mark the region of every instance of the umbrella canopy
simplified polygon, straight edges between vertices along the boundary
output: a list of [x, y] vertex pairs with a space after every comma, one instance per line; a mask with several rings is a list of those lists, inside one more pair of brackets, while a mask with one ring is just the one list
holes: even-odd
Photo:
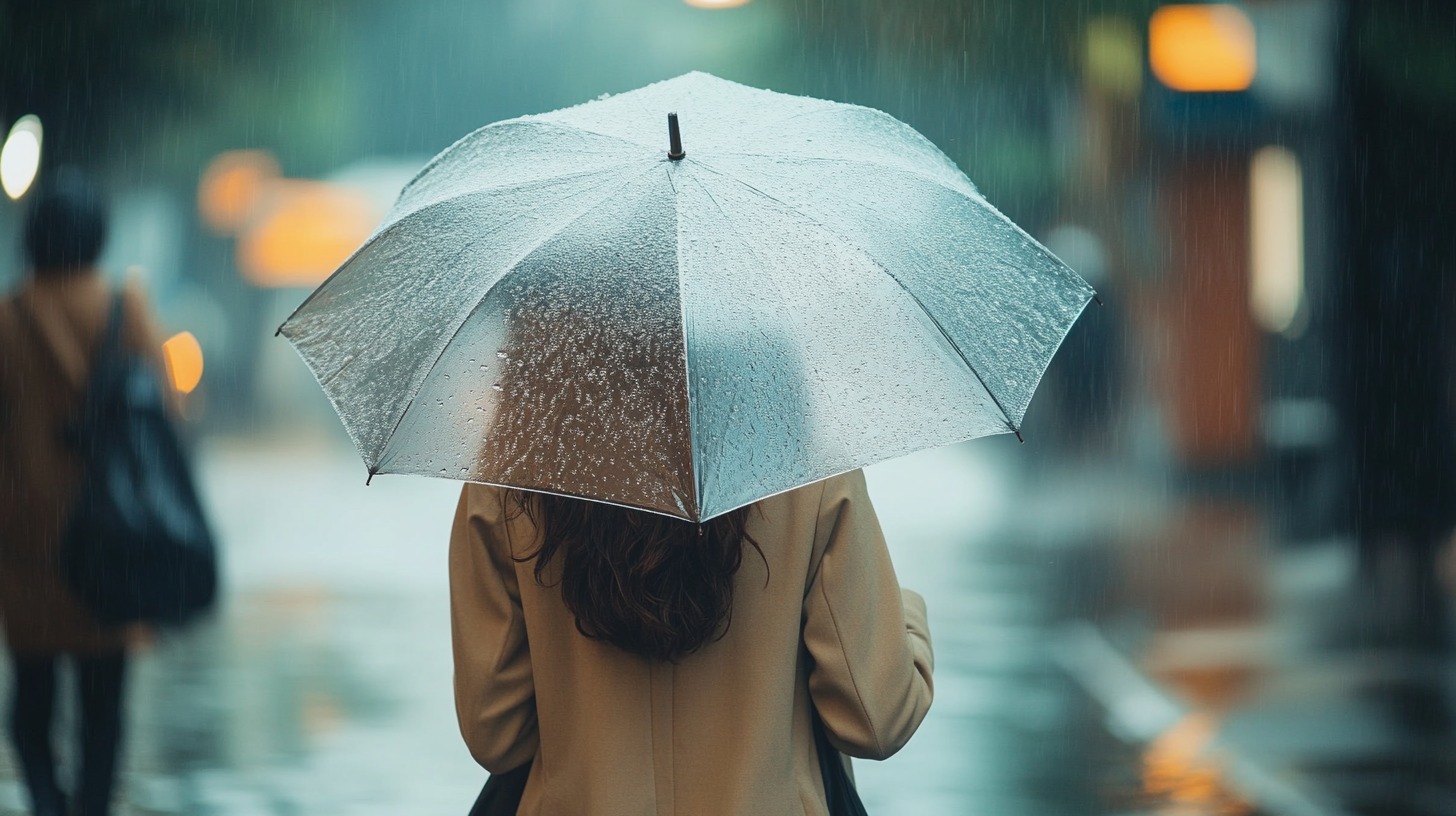
[[[907, 125], [877, 110], [754, 89], [699, 72], [559, 111], [500, 122], [473, 132], [435, 158], [403, 191], [382, 227], [280, 327], [316, 375], [371, 472], [425, 474], [588, 498], [700, 521], [787, 489], [918, 450], [1017, 429], [1043, 371], [1093, 292], [1085, 282], [988, 203], [948, 157]], [[670, 111], [681, 117], [681, 139], [670, 142], [664, 124]]]

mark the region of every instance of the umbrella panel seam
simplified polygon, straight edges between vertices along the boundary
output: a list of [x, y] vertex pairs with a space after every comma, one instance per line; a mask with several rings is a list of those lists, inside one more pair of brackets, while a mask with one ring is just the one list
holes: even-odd
[[1001, 413], [1009, 429], [1014, 433], [1018, 430], [999, 398], [989, 387], [984, 379], [940, 322], [917, 295], [873, 254], [854, 241], [844, 236], [837, 230], [749, 183], [716, 169], [705, 163], [698, 164], [714, 174], [733, 182], [778, 205], [785, 211], [803, 218], [828, 233], [837, 237], [868, 260], [907, 294], [979, 383]]
[[795, 156], [721, 151], [719, 155], [784, 161], [863, 165], [906, 175], [934, 185], [953, 193], [968, 197], [974, 197], [978, 204], [983, 200], [980, 193], [968, 178], [962, 176], [970, 187], [969, 191], [953, 187], [945, 182], [910, 168], [880, 162], [862, 158], [850, 158], [819, 156]]
[[679, 192], [673, 176], [680, 164], [671, 161], [665, 169], [665, 175], [673, 193], [673, 204], [676, 264], [680, 318], [682, 336], [683, 382], [684, 399], [687, 405], [689, 454], [694, 494], [695, 515], [701, 515], [704, 491], [696, 430], [696, 418], [690, 367], [688, 319], [687, 311], [686, 280], [683, 273], [682, 252], [682, 221], [679, 208]]
[[333, 281], [348, 269], [357, 258], [387, 236], [394, 234], [395, 230], [408, 219], [427, 213], [445, 205], [455, 203], [479, 194], [521, 189], [533, 184], [583, 178], [619, 169], [632, 163], [628, 160], [590, 171], [535, 179], [523, 183], [492, 188], [482, 188], [460, 193], [432, 202], [390, 219], [368, 238], [326, 279], [299, 305], [279, 327], [275, 335], [284, 334], [289, 325], [296, 318], [328, 288]]
[[535, 114], [489, 124], [474, 130], [458, 139], [443, 151], [434, 157], [408, 182], [402, 187], [396, 203], [418, 182], [454, 155], [458, 148], [470, 141], [478, 139], [480, 135], [488, 131], [505, 129], [524, 124], [537, 124], [563, 131], [578, 131], [614, 140], [626, 145], [639, 146], [636, 142], [617, 135], [599, 132], [543, 118], [544, 114]]
[[[693, 180], [718, 211], [724, 224], [729, 226], [731, 233], [750, 255], [761, 256], [751, 242], [747, 240], [734, 224], [734, 220], [702, 181], [690, 175]], [[769, 280], [780, 297], [774, 299], [774, 304], [780, 317], [786, 313], [782, 305], [788, 300], [774, 278], [770, 275]], [[703, 503], [701, 497], [705, 490], [705, 485], [699, 485], [700, 509]], [[692, 440], [695, 450], [697, 445], [697, 435], [694, 427], [692, 434]], [[691, 403], [692, 381], [689, 371], [688, 390]], [[684, 310], [686, 313], [686, 299], [683, 299]]]
[[465, 326], [478, 311], [500, 283], [508, 277], [527, 259], [553, 238], [602, 204], [610, 200], [622, 189], [647, 174], [650, 168], [624, 180], [605, 195], [593, 202], [563, 224], [555, 231], [535, 243], [506, 267], [484, 291], [437, 352], [433, 361], [413, 388], [410, 397], [391, 430], [383, 439], [379, 453], [379, 464], [371, 468], [371, 473], [378, 473], [383, 465], [390, 443], [438, 364]]

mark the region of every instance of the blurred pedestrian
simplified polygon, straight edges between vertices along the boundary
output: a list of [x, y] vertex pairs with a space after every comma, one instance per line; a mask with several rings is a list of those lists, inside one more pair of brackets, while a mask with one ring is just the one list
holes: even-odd
[[471, 484], [462, 491], [451, 543], [450, 562], [457, 712], [462, 734], [475, 759], [493, 773], [528, 773], [519, 812], [743, 814], [829, 813], [816, 738], [819, 719], [833, 749], [858, 757], [885, 759], [909, 741], [930, 706], [932, 657], [924, 602], [916, 593], [900, 589], [860, 470], [768, 498], [697, 525], [660, 515], [576, 499]]
[[[83, 398], [88, 370], [105, 333], [116, 293], [96, 266], [108, 231], [106, 206], [97, 188], [80, 175], [65, 174], [37, 193], [23, 230], [28, 277], [14, 294], [0, 302], [0, 611], [13, 671], [9, 729], [37, 816], [72, 813], [94, 816], [109, 813], [123, 725], [123, 691], [128, 643], [138, 632], [100, 625], [75, 597], [61, 576], [60, 546], [82, 474], [82, 463], [65, 442], [65, 432]], [[65, 657], [75, 669], [80, 711], [79, 775], [70, 805], [57, 777], [52, 738], [58, 666]], [[143, 294], [130, 283], [122, 288], [122, 345], [163, 369], [160, 341]]]

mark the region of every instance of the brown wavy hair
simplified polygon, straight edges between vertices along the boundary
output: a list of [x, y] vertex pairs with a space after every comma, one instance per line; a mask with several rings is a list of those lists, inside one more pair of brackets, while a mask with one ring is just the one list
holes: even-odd
[[[557, 585], [580, 634], [654, 660], [674, 661], [725, 635], [732, 619], [734, 578], [741, 564], [745, 542], [763, 558], [761, 547], [745, 530], [749, 506], [718, 516], [701, 525], [653, 513], [555, 495], [511, 491], [514, 506], [532, 520], [542, 537], [539, 549], [516, 559], [523, 563], [535, 558], [534, 577], [541, 586]], [[562, 560], [559, 576], [551, 583], [545, 571], [559, 555]]]

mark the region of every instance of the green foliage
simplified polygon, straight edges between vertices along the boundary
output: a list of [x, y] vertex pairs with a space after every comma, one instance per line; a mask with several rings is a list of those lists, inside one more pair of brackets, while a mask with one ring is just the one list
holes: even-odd
[[856, 101], [883, 109], [909, 122], [954, 158], [990, 199], [1019, 219], [1034, 218], [1051, 208], [1059, 172], [1050, 116], [1058, 95], [1078, 85], [1085, 28], [1089, 21], [1104, 16], [1120, 16], [1141, 29], [1158, 0], [1063, 0], [1059, 2], [1027, 2], [1023, 0], [768, 0], [793, 11], [784, 16], [797, 22], [807, 52], [803, 92]]
[[1368, 75], [1394, 103], [1399, 104], [1411, 113], [1448, 124], [1456, 124], [1456, 8], [1449, 3], [1418, 7], [1395, 3], [1393, 7], [1370, 4], [1353, 13], [1352, 34], [1355, 55]]
[[[94, 166], [117, 165], [136, 171], [138, 162], [154, 170], [175, 171], [196, 160], [191, 135], [246, 112], [275, 108], [280, 101], [303, 112], [318, 106], [288, 103], [290, 95], [307, 84], [291, 73], [299, 59], [309, 53], [305, 33], [330, 23], [347, 0], [67, 0], [0, 0], [0, 111], [8, 122], [26, 113], [39, 114], [46, 128], [47, 161]], [[246, 129], [238, 141], [249, 141]]]

